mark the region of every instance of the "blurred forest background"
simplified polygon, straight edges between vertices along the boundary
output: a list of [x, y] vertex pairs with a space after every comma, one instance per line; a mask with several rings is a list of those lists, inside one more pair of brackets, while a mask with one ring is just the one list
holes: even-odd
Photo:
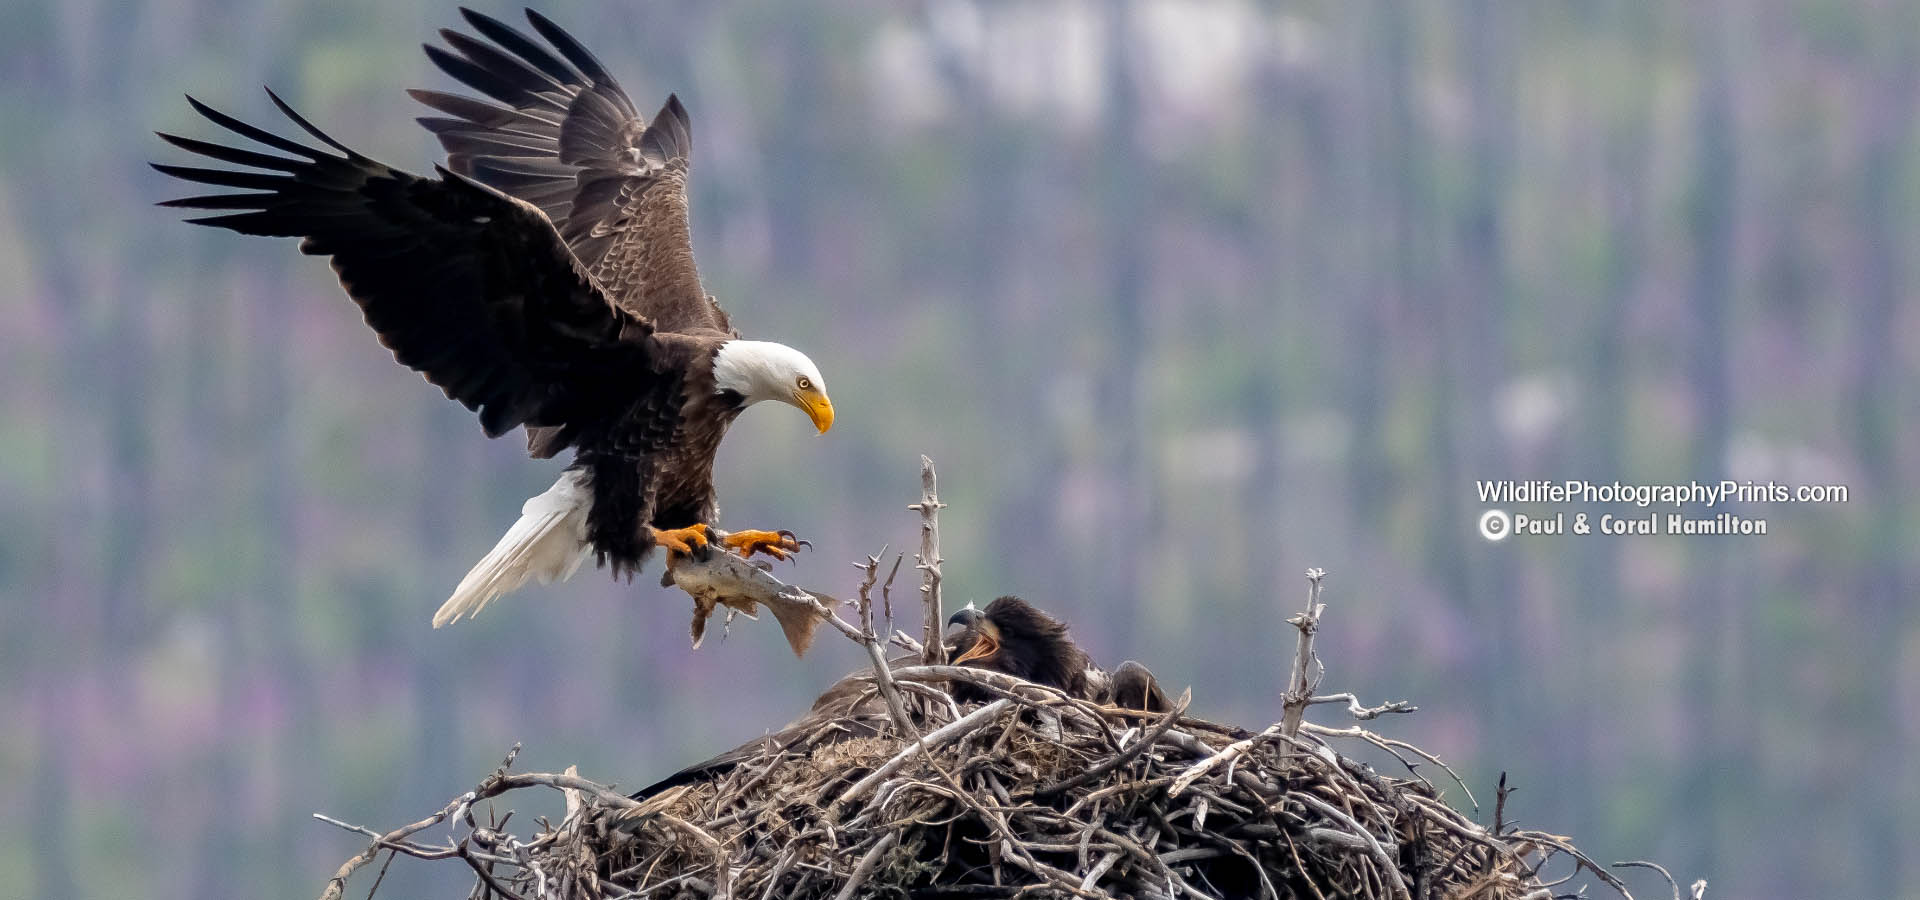
[[[694, 115], [694, 239], [710, 286], [749, 333], [805, 347], [827, 374], [841, 418], [825, 438], [789, 409], [753, 411], [735, 428], [718, 470], [728, 526], [794, 527], [816, 547], [782, 577], [845, 595], [863, 553], [912, 546], [918, 453], [940, 464], [951, 601], [1017, 592], [1066, 617], [1097, 659], [1144, 659], [1204, 715], [1257, 726], [1274, 719], [1306, 567], [1329, 568], [1328, 686], [1423, 707], [1378, 726], [1457, 763], [1487, 803], [1502, 769], [1519, 788], [1509, 810], [1527, 825], [1574, 836], [1599, 860], [1654, 858], [1725, 898], [1920, 897], [1920, 415], [1920, 321], [1911, 251], [1920, 235], [1920, 11], [1913, 3], [1792, 0], [1762, 4], [1101, 2], [564, 3], [545, 10], [592, 45], [645, 110], [677, 90]], [[380, 349], [323, 265], [278, 242], [190, 228], [151, 203], [179, 193], [144, 163], [178, 159], [150, 131], [213, 136], [180, 93], [288, 132], [258, 87], [269, 83], [339, 139], [391, 164], [424, 172], [436, 153], [402, 87], [450, 87], [417, 46], [459, 20], [451, 0], [0, 1], [0, 658], [0, 894], [26, 897], [306, 897], [365, 840], [308, 819], [314, 810], [386, 829], [437, 808], [526, 741], [525, 765], [635, 786], [784, 721], [860, 656], [831, 637], [798, 663], [765, 621], [690, 651], [685, 596], [589, 571], [436, 633], [428, 615], [560, 466], [523, 458], [519, 436], [486, 443], [475, 421]], [[1480, 540], [1475, 478], [1745, 479], [1849, 485], [1846, 505], [1741, 507], [1770, 521], [1766, 537]], [[401, 862], [382, 891], [458, 897], [469, 877]]]

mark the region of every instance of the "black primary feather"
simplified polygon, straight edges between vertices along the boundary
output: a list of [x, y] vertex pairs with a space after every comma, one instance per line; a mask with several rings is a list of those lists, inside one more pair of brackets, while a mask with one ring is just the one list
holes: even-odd
[[439, 139], [450, 167], [541, 208], [580, 261], [617, 304], [667, 331], [733, 333], [726, 316], [704, 291], [693, 262], [686, 185], [693, 144], [690, 117], [678, 97], [670, 95], [650, 123], [639, 116], [631, 99], [599, 60], [566, 31], [536, 12], [527, 11], [533, 34], [465, 8], [461, 14], [474, 33], [442, 31], [443, 46], [427, 51], [436, 66], [488, 100], [429, 90], [411, 91], [414, 98], [443, 115], [422, 117], [419, 122]]
[[189, 221], [255, 235], [301, 237], [303, 253], [330, 256], [344, 286], [394, 356], [478, 414], [490, 437], [524, 424], [542, 425], [620, 415], [653, 376], [649, 361], [648, 327], [612, 304], [576, 263], [543, 214], [475, 180], [444, 172], [440, 180], [423, 178], [375, 162], [328, 136], [269, 91], [274, 104], [296, 125], [341, 155], [334, 155], [257, 128], [191, 99], [192, 107], [216, 125], [291, 156], [286, 157], [167, 134], [160, 137], [190, 153], [243, 168], [212, 168], [155, 163], [154, 169], [182, 180], [247, 191], [167, 200], [162, 206], [221, 211]]

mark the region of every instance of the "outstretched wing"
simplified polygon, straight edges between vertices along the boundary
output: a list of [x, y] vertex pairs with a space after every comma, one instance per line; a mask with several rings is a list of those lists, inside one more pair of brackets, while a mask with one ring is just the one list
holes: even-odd
[[282, 156], [165, 134], [159, 136], [182, 149], [241, 168], [207, 168], [154, 164], [156, 170], [185, 180], [247, 191], [170, 200], [164, 205], [222, 212], [188, 221], [256, 235], [302, 237], [302, 252], [330, 257], [342, 284], [393, 356], [478, 414], [490, 438], [519, 425], [556, 425], [618, 412], [614, 405], [646, 386], [652, 341], [650, 324], [615, 307], [576, 262], [540, 210], [455, 173], [430, 180], [384, 166], [329, 138], [273, 95], [282, 112], [338, 155], [268, 133], [187, 98], [197, 112], [230, 131], [286, 154]]
[[448, 167], [539, 207], [550, 217], [576, 257], [625, 310], [652, 321], [661, 331], [731, 330], [725, 315], [702, 289], [691, 249], [686, 184], [692, 141], [687, 112], [673, 95], [649, 123], [596, 58], [564, 30], [530, 9], [526, 16], [547, 45], [488, 16], [464, 8], [461, 13], [481, 38], [446, 29], [439, 32], [451, 51], [428, 45], [425, 52], [440, 69], [497, 103], [429, 90], [411, 90], [410, 95], [444, 115], [418, 119], [437, 136], [448, 154]]

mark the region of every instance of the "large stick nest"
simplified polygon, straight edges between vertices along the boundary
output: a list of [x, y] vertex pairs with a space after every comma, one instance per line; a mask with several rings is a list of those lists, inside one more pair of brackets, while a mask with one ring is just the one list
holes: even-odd
[[[1625, 895], [1620, 882], [1555, 835], [1481, 825], [1443, 802], [1440, 789], [1418, 774], [1424, 752], [1355, 727], [1335, 730], [1307, 723], [1292, 737], [1278, 724], [1257, 733], [1187, 717], [1099, 707], [998, 673], [925, 665], [892, 671], [918, 708], [914, 735], [902, 735], [887, 719], [825, 720], [808, 754], [770, 746], [725, 773], [638, 801], [573, 775], [512, 774], [507, 766], [419, 828], [450, 818], [468, 823], [466, 838], [449, 848], [412, 845], [397, 831], [369, 849], [462, 858], [477, 872], [476, 894], [518, 898], [1014, 897], [1019, 896], [1278, 898], [1550, 898], [1556, 893], [1540, 874], [1550, 860], [1563, 857]], [[536, 785], [559, 788], [567, 795], [567, 814], [524, 837], [474, 818], [477, 800]], [[1389, 777], [1336, 752], [1334, 740], [1372, 746], [1403, 759], [1408, 777]], [[948, 679], [968, 679], [1001, 699], [970, 709], [958, 708], [937, 685]]]

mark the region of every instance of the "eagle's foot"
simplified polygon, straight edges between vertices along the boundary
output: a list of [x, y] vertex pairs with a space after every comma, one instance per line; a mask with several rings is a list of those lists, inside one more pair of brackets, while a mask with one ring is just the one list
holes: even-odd
[[810, 547], [811, 543], [799, 539], [790, 531], [743, 530], [728, 534], [724, 539], [725, 544], [743, 557], [751, 558], [757, 551], [781, 560], [786, 560], [803, 547]]
[[661, 530], [648, 525], [649, 537], [654, 545], [666, 548], [670, 553], [667, 562], [672, 563], [676, 555], [692, 558], [704, 556], [709, 543], [708, 526], [703, 523], [683, 528]]

